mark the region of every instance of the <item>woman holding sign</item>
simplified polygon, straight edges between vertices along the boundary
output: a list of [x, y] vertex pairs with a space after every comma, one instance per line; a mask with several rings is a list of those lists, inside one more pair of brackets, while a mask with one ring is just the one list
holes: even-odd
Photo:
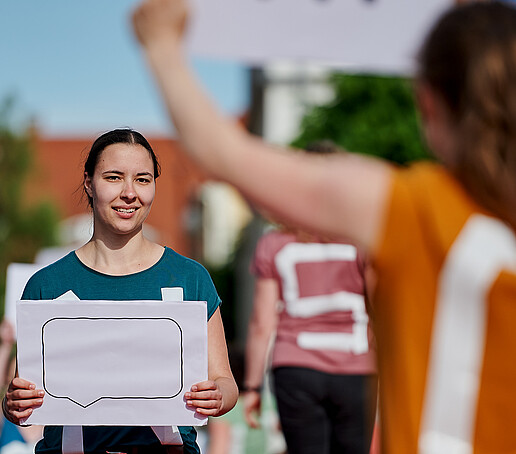
[[[72, 292], [80, 300], [162, 300], [161, 289], [181, 287], [186, 301], [207, 301], [208, 317], [208, 380], [195, 384], [184, 396], [187, 405], [203, 416], [220, 416], [234, 407], [238, 393], [229, 365], [223, 327], [219, 307], [221, 302], [209, 275], [201, 265], [145, 238], [142, 229], [154, 199], [156, 179], [160, 172], [158, 161], [149, 143], [140, 133], [128, 129], [119, 129], [103, 134], [93, 143], [84, 167], [84, 189], [93, 213], [94, 231], [92, 239], [82, 247], [35, 274], [27, 284], [22, 299], [35, 300], [51, 300]], [[130, 427], [84, 426], [80, 435], [83, 441], [82, 453], [121, 452], [134, 454], [175, 452], [180, 448], [163, 446], [151, 427]], [[10, 421], [20, 425], [44, 400], [44, 392], [20, 376], [12, 380], [3, 403], [3, 412]], [[45, 427], [44, 437], [36, 447], [36, 453], [77, 452], [77, 447], [67, 447], [68, 439], [61, 426]], [[195, 430], [191, 427], [179, 427], [185, 453], [198, 453]]]
[[516, 88], [516, 8], [506, 2], [475, 2], [458, 6], [445, 13], [431, 31], [421, 49], [416, 89], [425, 137], [440, 163], [422, 163], [401, 170], [379, 160], [348, 154], [322, 158], [280, 151], [253, 137], [220, 116], [200, 90], [190, 72], [181, 48], [188, 13], [183, 0], [145, 0], [134, 16], [134, 27], [185, 149], [215, 176], [228, 181], [277, 218], [329, 236], [350, 238], [370, 252], [378, 279], [374, 302], [380, 385], [380, 411], [383, 452], [399, 454], [516, 453], [516, 363], [510, 360], [516, 353]]

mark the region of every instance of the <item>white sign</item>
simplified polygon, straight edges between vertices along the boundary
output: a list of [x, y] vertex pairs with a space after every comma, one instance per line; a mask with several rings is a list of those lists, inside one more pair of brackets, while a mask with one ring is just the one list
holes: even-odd
[[55, 300], [51, 301], [19, 301], [17, 308], [18, 338], [18, 364], [19, 376], [32, 382], [45, 391], [44, 403], [25, 422], [32, 424], [57, 425], [143, 425], [147, 426], [204, 425], [207, 419], [195, 413], [194, 409], [186, 406], [184, 395], [194, 384], [207, 379], [207, 311], [205, 302], [121, 301], [112, 302], [100, 301]]
[[340, 66], [351, 70], [386, 73], [405, 73], [411, 71], [416, 53], [428, 29], [442, 11], [453, 4], [453, 0], [216, 0], [195, 0], [193, 19], [189, 44], [193, 52], [199, 55], [235, 59], [252, 64], [261, 64], [280, 59], [292, 59], [300, 61], [318, 61]]
[[39, 264], [17, 263], [12, 263], [7, 266], [6, 283], [5, 308], [5, 317], [14, 327], [16, 324], [16, 302], [21, 299], [23, 291], [27, 282], [34, 273], [44, 266]]

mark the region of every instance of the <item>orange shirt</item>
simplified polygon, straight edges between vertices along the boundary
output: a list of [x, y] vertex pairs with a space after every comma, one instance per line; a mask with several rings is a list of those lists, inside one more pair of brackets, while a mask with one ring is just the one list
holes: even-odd
[[378, 283], [375, 298], [375, 323], [381, 384], [380, 392], [383, 452], [389, 454], [459, 454], [516, 453], [516, 292], [516, 239], [511, 229], [477, 205], [446, 170], [436, 164], [420, 164], [396, 172], [382, 234], [375, 255]]

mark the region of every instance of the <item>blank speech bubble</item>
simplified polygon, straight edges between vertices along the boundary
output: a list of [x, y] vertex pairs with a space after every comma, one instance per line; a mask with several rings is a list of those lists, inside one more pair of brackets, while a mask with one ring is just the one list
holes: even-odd
[[43, 385], [46, 392], [52, 397], [66, 399], [84, 408], [88, 407], [103, 399], [173, 399], [183, 390], [183, 337], [181, 328], [177, 322], [170, 318], [126, 318], [80, 317], [59, 317], [48, 320], [42, 327]]

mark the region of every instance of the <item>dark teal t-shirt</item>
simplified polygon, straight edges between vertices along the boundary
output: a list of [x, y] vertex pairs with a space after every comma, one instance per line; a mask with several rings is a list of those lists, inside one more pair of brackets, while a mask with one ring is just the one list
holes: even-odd
[[[37, 272], [28, 282], [23, 293], [22, 300], [46, 300], [55, 299], [71, 290], [80, 300], [162, 300], [161, 288], [182, 287], [185, 301], [207, 301], [208, 320], [222, 302], [206, 269], [198, 263], [177, 253], [169, 248], [165, 248], [161, 259], [150, 268], [140, 272], [123, 276], [113, 276], [100, 273], [87, 267], [79, 260], [73, 251], [60, 260]], [[115, 451], [123, 451], [123, 447], [138, 446], [159, 446], [159, 441], [150, 427], [132, 427], [84, 426], [83, 432], [84, 453]], [[44, 432], [44, 437], [36, 446], [35, 453], [60, 453], [62, 442], [62, 426], [46, 426]], [[196, 441], [196, 433], [194, 427], [179, 427], [183, 441], [185, 454], [200, 453]]]

